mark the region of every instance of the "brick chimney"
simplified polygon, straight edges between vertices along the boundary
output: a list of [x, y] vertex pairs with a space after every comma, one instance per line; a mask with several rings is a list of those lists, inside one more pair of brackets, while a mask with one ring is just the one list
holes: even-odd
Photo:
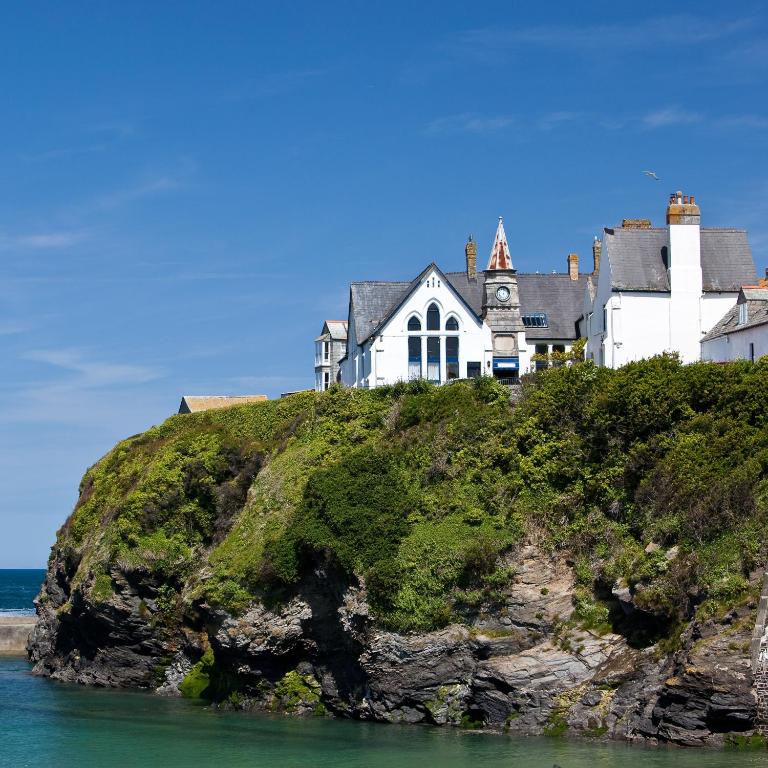
[[600, 262], [602, 249], [602, 243], [600, 239], [595, 235], [592, 248], [593, 258], [593, 274], [598, 274], [600, 266]]
[[699, 206], [696, 204], [694, 196], [683, 195], [681, 191], [671, 193], [666, 215], [666, 221], [668, 225], [673, 224], [673, 225], [682, 224], [699, 226], [701, 216]]
[[568, 271], [570, 279], [574, 281], [578, 280], [579, 276], [578, 254], [574, 253], [570, 253], [568, 256]]
[[469, 235], [465, 248], [466, 264], [467, 277], [471, 280], [476, 280], [476, 275], [477, 253], [476, 244], [473, 240], [472, 235]]

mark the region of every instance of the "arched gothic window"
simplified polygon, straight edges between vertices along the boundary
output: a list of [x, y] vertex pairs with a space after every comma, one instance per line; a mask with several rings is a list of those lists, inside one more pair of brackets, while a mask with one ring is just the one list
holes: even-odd
[[419, 318], [413, 315], [408, 321], [407, 327], [409, 331], [421, 331], [421, 322]]
[[449, 331], [454, 331], [454, 332], [459, 330], [459, 326], [458, 321], [454, 316], [448, 318], [446, 322], [446, 330]]
[[427, 312], [427, 331], [435, 331], [440, 330], [440, 312], [438, 306], [434, 303], [429, 306]]

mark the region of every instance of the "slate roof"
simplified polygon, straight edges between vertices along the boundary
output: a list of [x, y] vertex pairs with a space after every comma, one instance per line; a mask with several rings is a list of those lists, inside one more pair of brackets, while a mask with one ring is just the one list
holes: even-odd
[[738, 303], [732, 307], [710, 331], [701, 338], [702, 342], [714, 339], [758, 326], [768, 324], [768, 289], [747, 287], [741, 290], [747, 306], [747, 322], [743, 324], [738, 324], [739, 310], [739, 304], [744, 303], [741, 295]]
[[350, 288], [350, 316], [354, 316], [358, 344], [364, 343], [391, 313], [392, 309], [399, 304], [411, 284], [407, 282], [378, 281], [352, 282]]
[[347, 328], [348, 324], [346, 320], [341, 321], [335, 320], [327, 320], [326, 325], [332, 339], [337, 340], [346, 340], [347, 336]]
[[235, 405], [265, 401], [268, 399], [266, 395], [247, 395], [245, 396], [184, 396], [182, 397], [178, 413], [194, 413], [212, 409], [224, 408]]
[[[588, 275], [580, 275], [579, 280], [571, 280], [567, 273], [545, 274], [530, 274], [522, 273], [517, 275], [521, 308], [521, 313], [546, 312], [548, 316], [548, 328], [526, 328], [526, 337], [530, 339], [574, 339], [578, 338], [576, 324], [582, 313], [584, 291]], [[394, 312], [416, 286], [420, 284], [423, 274], [434, 265], [430, 265], [414, 281], [368, 281], [352, 283], [350, 288], [351, 314], [355, 320], [359, 344], [364, 343]], [[474, 280], [470, 280], [465, 272], [450, 272], [443, 274], [472, 312], [479, 318], [482, 313], [483, 289], [482, 273]]]
[[[668, 230], [664, 228], [645, 229], [623, 228], [606, 228], [604, 232], [603, 253], [610, 263], [614, 290], [668, 292], [670, 289], [667, 270], [668, 258]], [[705, 292], [738, 291], [741, 285], [756, 281], [755, 268], [745, 230], [700, 228], [703, 287]]]
[[584, 292], [589, 276], [581, 273], [577, 280], [572, 280], [568, 273], [542, 274], [524, 274], [517, 274], [521, 310], [521, 314], [537, 312], [547, 312], [548, 328], [526, 327], [526, 339], [567, 339], [574, 340], [578, 338], [577, 323], [583, 312]]
[[322, 331], [320, 336], [315, 339], [315, 341], [320, 341], [325, 340], [328, 338], [335, 341], [346, 341], [348, 332], [348, 321], [334, 320], [326, 320], [324, 322]]

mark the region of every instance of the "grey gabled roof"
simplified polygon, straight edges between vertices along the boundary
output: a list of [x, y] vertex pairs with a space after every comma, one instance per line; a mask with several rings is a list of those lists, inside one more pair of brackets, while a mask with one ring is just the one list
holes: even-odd
[[321, 334], [315, 341], [327, 340], [344, 341], [347, 339], [347, 321], [335, 320], [326, 320], [324, 322]]
[[350, 283], [350, 318], [354, 317], [355, 329], [358, 344], [364, 343], [389, 316], [393, 307], [398, 305], [410, 286], [410, 282], [398, 281], [366, 281]]
[[[606, 228], [604, 232], [603, 255], [610, 261], [613, 290], [669, 292], [670, 288], [667, 270], [668, 262], [668, 230], [664, 228], [646, 229], [624, 228]], [[741, 285], [756, 281], [755, 268], [745, 230], [701, 228], [701, 258], [703, 278], [703, 288], [705, 292], [738, 291]]]

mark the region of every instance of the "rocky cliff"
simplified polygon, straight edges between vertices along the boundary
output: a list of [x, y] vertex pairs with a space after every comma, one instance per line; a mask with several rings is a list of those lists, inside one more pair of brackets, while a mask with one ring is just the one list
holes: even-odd
[[[745, 393], [764, 399], [766, 371], [758, 366], [682, 366], [663, 358], [624, 372], [600, 372], [587, 365], [553, 371], [530, 383], [521, 403], [510, 407], [503, 390], [487, 382], [432, 389], [419, 383], [376, 393], [334, 392], [181, 417], [122, 444], [86, 473], [76, 509], [59, 534], [37, 604], [39, 619], [28, 648], [37, 673], [84, 684], [154, 688], [160, 693], [203, 697], [224, 706], [385, 721], [493, 728], [521, 734], [567, 734], [692, 745], [746, 742], [754, 732], [756, 715], [749, 652], [765, 543], [751, 534], [763, 524], [764, 432], [759, 400], [744, 413]], [[724, 418], [751, 450], [748, 459], [736, 452]], [[668, 394], [662, 405], [652, 395], [656, 385]], [[694, 461], [696, 483], [685, 477]], [[749, 475], [739, 468], [754, 459]]]

